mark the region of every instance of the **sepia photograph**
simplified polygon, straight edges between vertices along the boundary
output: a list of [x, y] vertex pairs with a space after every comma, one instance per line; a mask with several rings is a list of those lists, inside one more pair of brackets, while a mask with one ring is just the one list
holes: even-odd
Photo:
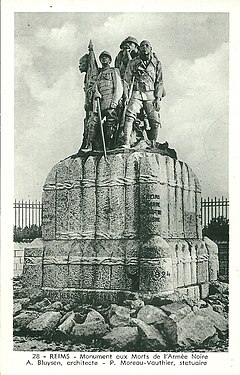
[[229, 114], [230, 82], [229, 50], [231, 23], [229, 11], [140, 11], [86, 11], [56, 10], [50, 5], [45, 11], [15, 10], [13, 16], [13, 58], [14, 84], [13, 128], [14, 168], [11, 225], [11, 296], [13, 312], [11, 322], [12, 353], [28, 371], [57, 371], [63, 366], [66, 371], [112, 365], [127, 371], [140, 366], [148, 371], [151, 367], [206, 370], [213, 354], [228, 356], [231, 345], [229, 289], [231, 285], [231, 230], [229, 168], [229, 150], [230, 118]]
[[14, 346], [15, 350], [31, 350], [32, 342], [37, 350], [73, 348], [80, 350], [128, 350], [132, 351], [171, 350], [228, 350], [228, 255], [229, 245], [228, 226], [228, 75], [229, 16], [225, 13], [62, 13], [15, 13], [15, 129], [14, 274]]

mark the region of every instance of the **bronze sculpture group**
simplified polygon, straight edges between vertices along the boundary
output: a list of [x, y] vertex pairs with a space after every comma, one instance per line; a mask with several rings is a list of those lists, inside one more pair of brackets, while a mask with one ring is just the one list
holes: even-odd
[[165, 95], [163, 84], [161, 63], [153, 51], [149, 41], [144, 40], [139, 44], [135, 38], [129, 36], [120, 43], [120, 50], [115, 60], [115, 66], [111, 67], [112, 58], [109, 52], [104, 51], [100, 54], [99, 58], [102, 68], [98, 68], [91, 40], [88, 48], [90, 52], [79, 59], [79, 68], [80, 72], [85, 72], [84, 86], [85, 96], [85, 106], [86, 116], [84, 120], [84, 129], [83, 142], [81, 148], [81, 152], [88, 152], [94, 150], [103, 150], [106, 155], [106, 150], [111, 150], [117, 148], [128, 148], [133, 147], [138, 144], [143, 139], [149, 147], [155, 147], [158, 135], [158, 130], [160, 126], [160, 101]]

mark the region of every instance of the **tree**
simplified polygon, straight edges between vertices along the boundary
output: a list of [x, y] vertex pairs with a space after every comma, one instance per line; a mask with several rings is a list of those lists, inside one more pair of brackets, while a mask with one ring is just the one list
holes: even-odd
[[209, 224], [203, 228], [203, 235], [210, 238], [211, 240], [228, 241], [229, 241], [229, 220], [223, 217], [224, 216], [220, 216], [216, 218], [213, 218]]
[[42, 236], [41, 226], [36, 226], [38, 225], [34, 224], [30, 226], [30, 228], [27, 226], [24, 228], [14, 226], [13, 230], [14, 236], [14, 242], [29, 242], [35, 239], [36, 238], [41, 238]]

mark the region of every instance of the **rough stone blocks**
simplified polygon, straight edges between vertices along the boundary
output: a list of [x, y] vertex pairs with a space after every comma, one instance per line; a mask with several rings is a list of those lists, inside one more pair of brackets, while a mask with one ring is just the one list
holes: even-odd
[[156, 152], [133, 149], [129, 151], [109, 152], [108, 163], [101, 154], [65, 159], [55, 165], [47, 177], [43, 190], [43, 243], [40, 248], [42, 253], [33, 248], [31, 254], [27, 251], [24, 271], [24, 280], [28, 285], [33, 283], [43, 287], [48, 294], [60, 292], [62, 298], [70, 292], [82, 301], [95, 300], [101, 295], [116, 301], [122, 293], [138, 292], [147, 293], [168, 294], [178, 289], [186, 292], [196, 299], [199, 295], [199, 284], [202, 295], [206, 295], [208, 282], [215, 279], [218, 271], [217, 249], [210, 240], [202, 241], [200, 214], [201, 191], [198, 180], [187, 164]]
[[33, 287], [42, 287], [43, 262], [44, 257], [43, 254], [43, 243], [42, 239], [35, 239], [34, 241], [25, 247], [24, 264], [22, 278], [23, 276], [23, 284], [24, 286]]

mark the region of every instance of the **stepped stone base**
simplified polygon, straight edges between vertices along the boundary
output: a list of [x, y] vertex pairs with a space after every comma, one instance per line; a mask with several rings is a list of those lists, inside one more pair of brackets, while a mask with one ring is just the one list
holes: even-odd
[[[27, 288], [32, 286], [42, 288], [49, 299], [62, 301], [75, 300], [84, 303], [92, 303], [101, 304], [105, 302], [119, 303], [133, 293], [166, 296], [177, 290], [180, 294], [184, 294], [194, 300], [208, 296], [208, 287], [209, 281], [216, 280], [218, 261], [217, 256], [213, 257], [209, 240], [207, 248], [202, 240], [195, 240], [194, 243], [184, 240], [163, 239], [155, 236], [144, 244], [135, 240], [124, 240], [119, 241], [113, 240], [90, 241], [83, 240], [73, 241], [42, 241], [42, 246], [38, 241], [38, 246], [25, 249], [25, 260], [23, 276], [23, 283]], [[213, 251], [217, 251], [214, 243], [213, 245]], [[121, 243], [122, 251], [118, 250]], [[212, 273], [213, 268], [216, 272]]]
[[[85, 289], [67, 288], [61, 289], [47, 288], [43, 288], [44, 294], [50, 301], [55, 301], [57, 300], [66, 303], [75, 302], [81, 304], [87, 304], [98, 305], [115, 303], [120, 305], [131, 296], [135, 293], [134, 292], [125, 290], [107, 290]], [[200, 286], [197, 285], [184, 288], [177, 289], [180, 296], [186, 296], [190, 298], [194, 301], [198, 301], [200, 298]], [[167, 297], [170, 293], [155, 293], [157, 294], [151, 293], [146, 294], [144, 293], [136, 293], [137, 296], [142, 299], [145, 300], [153, 299], [155, 297]]]

